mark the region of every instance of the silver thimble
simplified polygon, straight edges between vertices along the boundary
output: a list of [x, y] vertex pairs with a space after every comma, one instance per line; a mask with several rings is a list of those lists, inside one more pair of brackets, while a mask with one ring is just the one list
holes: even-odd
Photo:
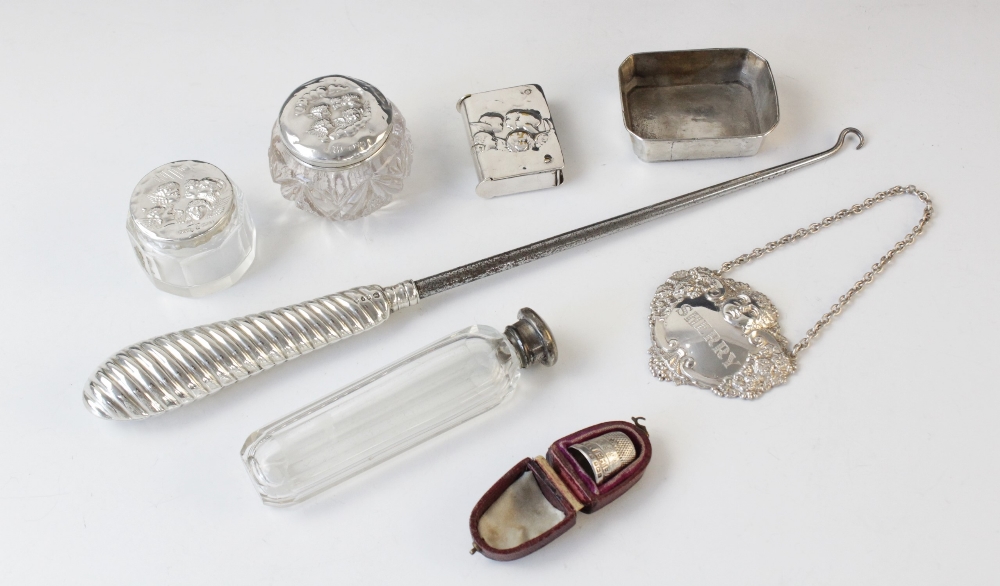
[[577, 460], [597, 483], [601, 483], [609, 477], [635, 460], [637, 454], [633, 443], [627, 435], [621, 432], [611, 432], [595, 438], [578, 444], [571, 445], [570, 449], [575, 451], [580, 456]]

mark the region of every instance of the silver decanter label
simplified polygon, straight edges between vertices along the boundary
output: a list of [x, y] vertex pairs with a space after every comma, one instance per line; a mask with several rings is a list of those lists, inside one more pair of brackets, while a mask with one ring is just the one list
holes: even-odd
[[459, 101], [457, 108], [463, 116], [479, 180], [475, 193], [485, 198], [559, 186], [563, 180], [563, 155], [545, 96], [540, 85], [531, 84], [469, 95]]
[[746, 285], [706, 268], [675, 272], [669, 280], [658, 288], [651, 304], [650, 324], [652, 341], [650, 367], [653, 374], [660, 379], [712, 390], [719, 396], [755, 399], [774, 386], [784, 383], [795, 368], [795, 361], [788, 349], [788, 343], [779, 331], [777, 311], [767, 297]]

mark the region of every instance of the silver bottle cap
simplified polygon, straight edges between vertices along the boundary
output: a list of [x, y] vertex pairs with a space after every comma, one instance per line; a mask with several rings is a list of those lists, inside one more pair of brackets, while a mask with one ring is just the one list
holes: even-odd
[[554, 338], [548, 326], [536, 312], [530, 308], [524, 307], [517, 313], [518, 321], [507, 327], [503, 333], [514, 349], [519, 359], [521, 368], [526, 368], [536, 362], [550, 367], [555, 364], [558, 358], [558, 349]]
[[617, 431], [608, 433], [593, 439], [569, 447], [582, 457], [580, 463], [597, 484], [601, 484], [608, 478], [635, 460], [637, 454], [634, 445], [631, 440], [626, 434]]
[[307, 165], [336, 168], [349, 166], [367, 159], [385, 143], [392, 129], [392, 106], [380, 91], [366, 82], [341, 75], [332, 75], [311, 80], [293, 91], [282, 107], [278, 121], [281, 140], [293, 155]]

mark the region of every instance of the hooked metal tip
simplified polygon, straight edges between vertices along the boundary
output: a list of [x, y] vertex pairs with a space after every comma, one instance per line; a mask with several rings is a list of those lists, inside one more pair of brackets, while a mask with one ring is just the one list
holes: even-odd
[[855, 150], [861, 149], [865, 144], [865, 137], [861, 131], [853, 127], [848, 127], [841, 131], [836, 147], [838, 149], [843, 146], [845, 139], [848, 134], [854, 134], [859, 139], [859, 143]]

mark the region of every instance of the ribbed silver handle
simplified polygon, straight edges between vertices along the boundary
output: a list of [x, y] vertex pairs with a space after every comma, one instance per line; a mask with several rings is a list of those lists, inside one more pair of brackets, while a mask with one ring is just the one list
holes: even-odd
[[205, 396], [276, 365], [374, 327], [385, 321], [392, 312], [417, 303], [418, 295], [412, 280], [385, 288], [376, 285], [356, 288], [283, 308], [160, 336], [131, 346], [114, 355], [92, 375], [83, 392], [84, 403], [93, 414], [104, 419], [123, 420], [142, 419], [168, 411]]

